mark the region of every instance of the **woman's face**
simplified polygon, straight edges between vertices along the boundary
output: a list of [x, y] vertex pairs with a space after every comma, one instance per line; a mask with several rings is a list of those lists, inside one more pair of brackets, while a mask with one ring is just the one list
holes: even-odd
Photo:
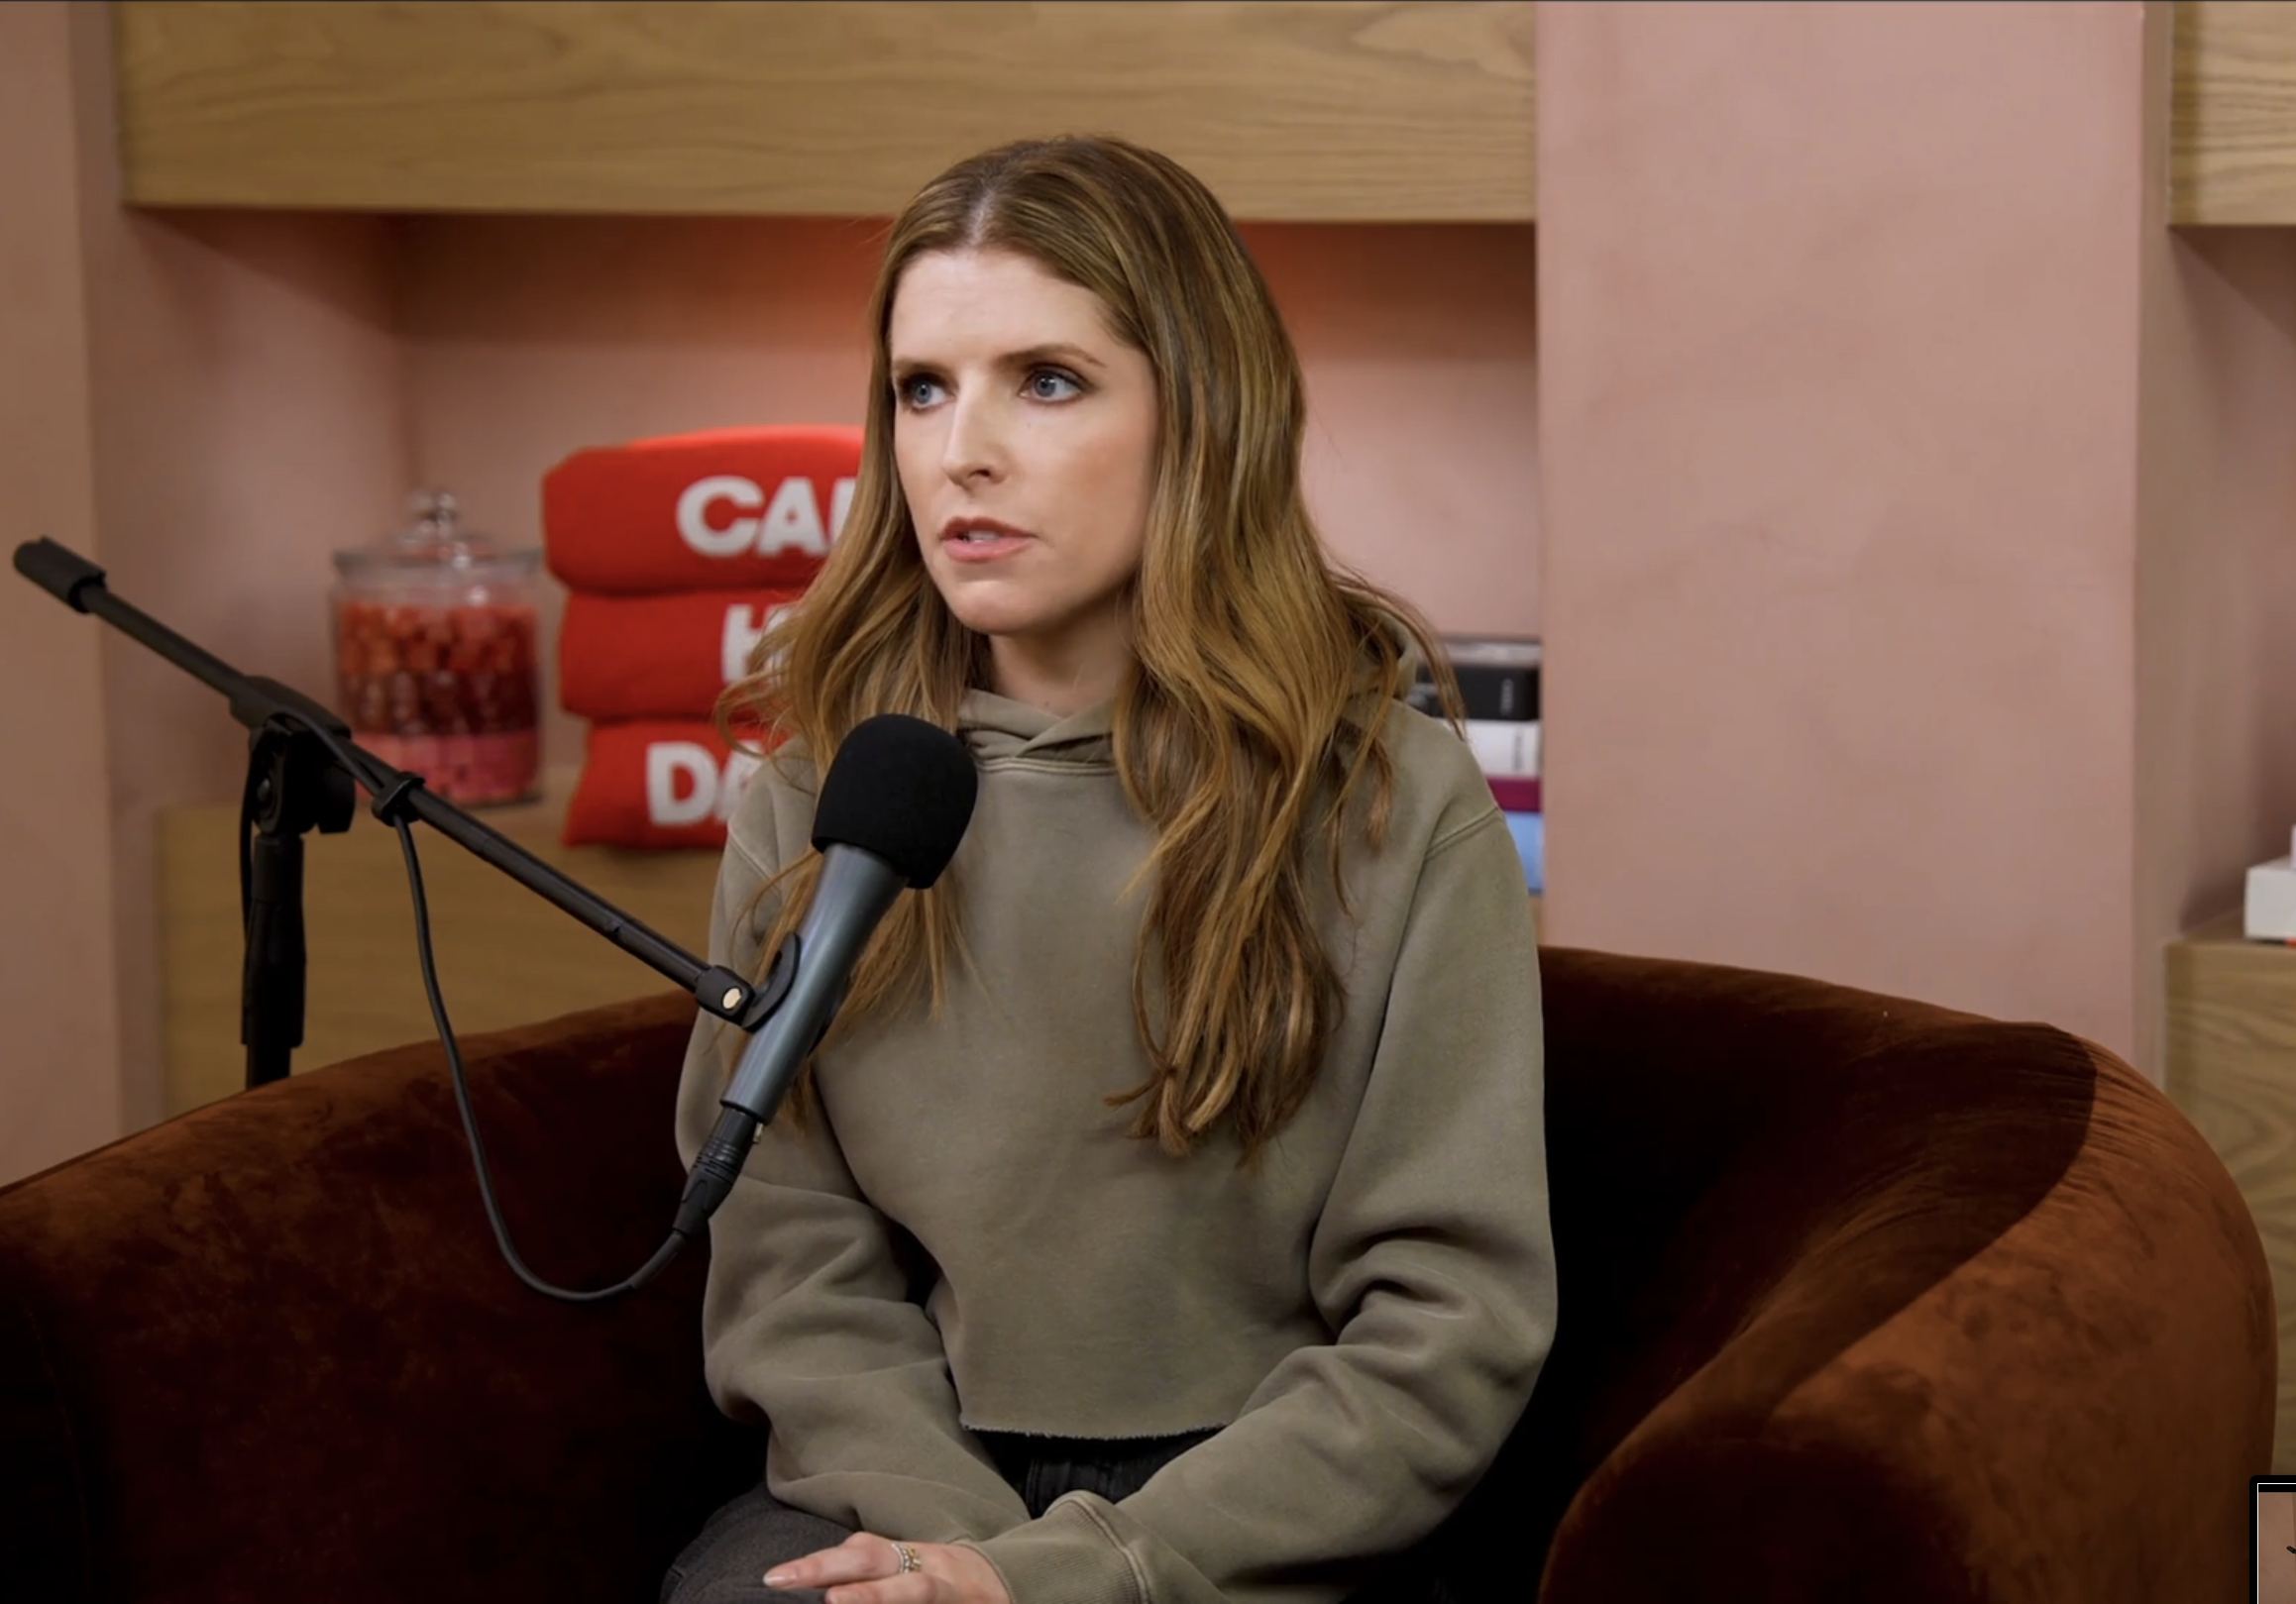
[[957, 620], [990, 639], [993, 690], [1067, 711], [1114, 693], [1131, 658], [1125, 592], [1141, 562], [1156, 455], [1158, 406], [1153, 372], [1146, 355], [1109, 332], [1099, 297], [1013, 252], [986, 250], [925, 255], [906, 267], [896, 289], [888, 330], [896, 465], [929, 575]]

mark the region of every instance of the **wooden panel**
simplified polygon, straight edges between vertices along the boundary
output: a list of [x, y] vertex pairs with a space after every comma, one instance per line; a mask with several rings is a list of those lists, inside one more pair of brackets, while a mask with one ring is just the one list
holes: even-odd
[[2183, 0], [2175, 9], [2170, 162], [2170, 220], [2182, 224], [2264, 224], [2296, 222], [2296, 7], [2281, 0]]
[[115, 6], [124, 192], [130, 203], [406, 211], [891, 214], [947, 162], [1013, 137], [1059, 132], [1113, 132], [1159, 148], [1200, 173], [1240, 218], [1308, 220], [1529, 220], [1533, 207], [1530, 1], [1389, 4], [1294, 0], [1020, 4], [643, 0], [639, 3], [205, 3], [201, 0], [125, 0]]
[[2280, 1334], [2278, 1426], [2273, 1460], [2274, 1473], [2296, 1472], [2296, 947], [2242, 940], [2238, 911], [2170, 943], [2166, 953], [2165, 1089], [2223, 1159], [2237, 1181], [2255, 1219], [2272, 1271]]
[[[599, 1004], [673, 990], [674, 984], [425, 825], [413, 831], [423, 870], [442, 995], [457, 1035], [535, 1021]], [[306, 837], [305, 896], [308, 958], [305, 1042], [293, 1061], [298, 1073], [372, 1050], [437, 1036], [421, 982], [408, 888], [396, 834], [363, 810], [345, 835]], [[160, 815], [159, 860], [166, 1114], [174, 1115], [245, 1089], [245, 1052], [238, 1039], [243, 937], [237, 894], [236, 805], [172, 809]], [[699, 957], [704, 954], [718, 855], [712, 851], [643, 853], [557, 844], [574, 775], [554, 773], [545, 802], [480, 814], [493, 828]]]

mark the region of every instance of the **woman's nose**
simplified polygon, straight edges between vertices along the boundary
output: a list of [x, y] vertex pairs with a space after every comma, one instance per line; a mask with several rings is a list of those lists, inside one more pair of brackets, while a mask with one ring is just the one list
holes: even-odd
[[962, 396], [951, 406], [949, 429], [944, 444], [944, 471], [953, 481], [1001, 479], [1005, 468], [1003, 430], [993, 406], [969, 396]]

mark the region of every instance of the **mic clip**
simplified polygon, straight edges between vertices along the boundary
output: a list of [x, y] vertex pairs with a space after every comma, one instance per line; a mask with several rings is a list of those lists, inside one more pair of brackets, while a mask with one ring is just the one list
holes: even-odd
[[[725, 1103], [714, 1127], [691, 1169], [672, 1231], [682, 1239], [698, 1235], [730, 1191], [751, 1148], [760, 1137], [766, 1121], [760, 1113]], [[764, 979], [752, 993], [738, 975], [717, 965], [706, 971], [700, 991], [715, 994], [698, 997], [704, 1007], [754, 1034], [787, 999], [801, 963], [802, 934], [792, 931], [778, 951]], [[735, 1002], [737, 992], [746, 994], [746, 1002]]]
[[707, 967], [693, 988], [698, 1003], [705, 1012], [737, 1024], [744, 1032], [754, 1033], [778, 1010], [796, 981], [799, 935], [793, 932], [779, 949], [764, 979], [755, 987], [737, 973], [719, 964]]

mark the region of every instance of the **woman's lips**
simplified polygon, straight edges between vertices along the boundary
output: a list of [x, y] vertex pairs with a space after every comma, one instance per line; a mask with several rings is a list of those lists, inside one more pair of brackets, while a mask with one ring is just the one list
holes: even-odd
[[942, 537], [942, 549], [952, 560], [963, 563], [985, 563], [1009, 556], [1025, 547], [1032, 538], [1025, 533], [1003, 525], [955, 521], [945, 528]]

